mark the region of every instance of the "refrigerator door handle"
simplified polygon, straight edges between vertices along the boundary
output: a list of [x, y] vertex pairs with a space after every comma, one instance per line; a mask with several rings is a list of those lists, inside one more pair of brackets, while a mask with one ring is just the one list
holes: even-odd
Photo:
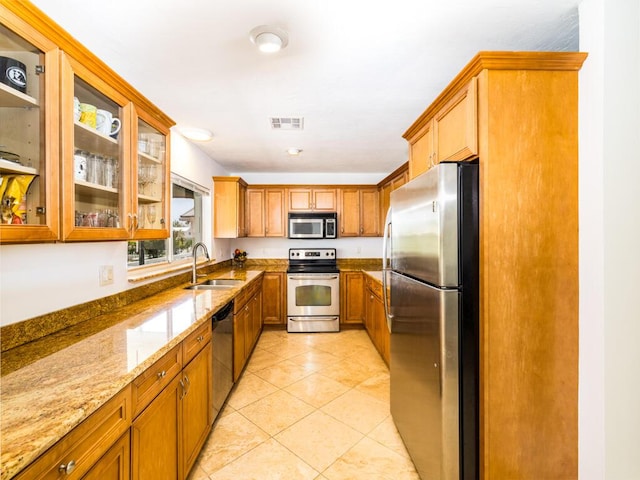
[[383, 235], [382, 273], [383, 293], [383, 302], [385, 315], [389, 332], [391, 333], [392, 329], [392, 320], [393, 316], [390, 312], [388, 295], [387, 280], [388, 273], [391, 269], [390, 265], [391, 261], [388, 248], [391, 244], [389, 236], [391, 232], [391, 208], [389, 208], [386, 216]]

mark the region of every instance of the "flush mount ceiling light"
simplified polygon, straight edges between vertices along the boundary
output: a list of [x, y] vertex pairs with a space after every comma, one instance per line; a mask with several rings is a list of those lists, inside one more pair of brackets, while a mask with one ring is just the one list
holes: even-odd
[[212, 141], [213, 137], [213, 133], [210, 131], [205, 129], [192, 127], [183, 127], [178, 130], [186, 138], [190, 140], [202, 142]]
[[256, 27], [250, 31], [250, 41], [255, 44], [261, 52], [268, 53], [274, 53], [286, 47], [288, 43], [288, 34], [283, 30], [277, 27], [265, 25]]
[[288, 148], [286, 151], [289, 155], [294, 156], [299, 155], [303, 150], [299, 148], [290, 147], [292, 148]]

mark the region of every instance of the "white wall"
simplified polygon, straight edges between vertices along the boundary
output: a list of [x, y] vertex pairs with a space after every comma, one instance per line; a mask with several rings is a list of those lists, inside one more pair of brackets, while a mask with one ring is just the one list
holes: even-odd
[[[127, 282], [127, 241], [108, 242], [0, 245], [0, 325], [5, 325], [120, 292], [144, 284]], [[178, 132], [173, 132], [171, 150], [172, 171], [207, 188], [212, 189], [211, 176], [216, 175], [227, 175], [226, 171], [214, 162], [199, 149], [187, 141]], [[228, 252], [228, 240], [212, 241], [210, 221], [204, 236], [211, 252]], [[111, 265], [114, 269], [114, 284], [100, 287], [98, 274], [100, 265]], [[205, 215], [211, 219], [211, 201], [205, 203]], [[217, 260], [231, 258], [228, 254]]]
[[640, 478], [640, 465], [638, 461], [640, 421], [640, 372], [640, 314], [637, 307], [637, 298], [640, 287], [640, 214], [637, 209], [638, 180], [640, 176], [640, 3], [634, 0], [584, 0], [580, 7], [580, 49], [590, 54], [580, 74], [580, 282], [579, 476], [581, 480], [628, 480]]

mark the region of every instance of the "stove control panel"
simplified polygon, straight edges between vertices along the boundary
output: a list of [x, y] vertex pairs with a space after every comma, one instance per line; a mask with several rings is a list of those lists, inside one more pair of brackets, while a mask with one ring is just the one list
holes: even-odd
[[291, 248], [289, 251], [289, 260], [299, 260], [311, 262], [315, 261], [332, 260], [336, 259], [336, 248], [321, 248], [313, 249]]

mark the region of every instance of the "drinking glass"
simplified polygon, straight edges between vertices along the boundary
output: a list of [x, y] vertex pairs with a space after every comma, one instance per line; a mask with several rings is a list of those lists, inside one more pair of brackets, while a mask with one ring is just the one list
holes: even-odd
[[147, 218], [151, 227], [155, 224], [156, 218], [156, 206], [154, 205], [148, 205], [146, 209], [147, 211]]

